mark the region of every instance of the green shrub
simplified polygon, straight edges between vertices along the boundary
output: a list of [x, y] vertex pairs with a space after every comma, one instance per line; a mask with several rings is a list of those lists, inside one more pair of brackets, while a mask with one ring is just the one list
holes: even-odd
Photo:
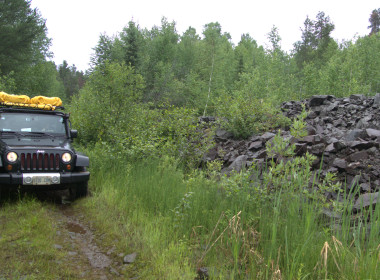
[[113, 128], [126, 130], [130, 128], [131, 119], [139, 108], [138, 103], [142, 96], [142, 91], [144, 88], [144, 82], [142, 76], [136, 73], [133, 67], [122, 64], [114, 63], [107, 63], [102, 67], [96, 68], [83, 89], [77, 96], [73, 98], [71, 107], [73, 124], [78, 129], [81, 134], [80, 140], [84, 143], [89, 144], [94, 144], [98, 141], [108, 141], [112, 140], [113, 136], [110, 132]]
[[218, 99], [217, 106], [217, 113], [221, 120], [221, 126], [232, 133], [237, 138], [247, 138], [253, 134], [260, 133], [280, 127], [285, 127], [290, 124], [290, 120], [282, 114], [280, 110], [274, 107], [268, 102], [264, 100], [239, 94], [231, 95], [224, 94]]

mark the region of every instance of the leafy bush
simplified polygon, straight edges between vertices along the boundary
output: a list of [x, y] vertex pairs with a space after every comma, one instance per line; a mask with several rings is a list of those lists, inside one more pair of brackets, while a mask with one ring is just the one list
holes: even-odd
[[95, 146], [98, 151], [102, 150], [102, 155], [116, 162], [132, 161], [140, 158], [169, 156], [185, 167], [195, 167], [203, 155], [212, 145], [212, 133], [204, 133], [202, 126], [198, 121], [195, 110], [165, 105], [152, 109], [149, 104], [140, 103], [144, 82], [141, 76], [135, 73], [133, 67], [115, 63], [106, 63], [104, 66], [95, 70], [83, 90], [74, 98], [71, 106], [73, 125], [80, 133], [80, 144], [85, 145]]
[[14, 73], [12, 71], [10, 74], [6, 75], [1, 75], [1, 71], [0, 73], [0, 91], [3, 91], [9, 93], [14, 93], [14, 91], [16, 87], [15, 81], [13, 75], [14, 77]]
[[142, 96], [142, 91], [144, 87], [144, 82], [142, 76], [136, 73], [132, 67], [116, 63], [106, 63], [105, 65], [94, 70], [84, 88], [80, 92], [78, 96], [74, 97], [71, 105], [73, 124], [77, 127], [81, 134], [81, 141], [87, 144], [89, 143], [94, 144], [98, 141], [108, 141], [112, 139], [112, 134], [109, 133], [113, 128], [126, 129], [130, 128], [129, 122], [138, 108], [138, 102]]
[[231, 132], [237, 138], [246, 138], [254, 134], [274, 129], [275, 128], [288, 126], [290, 124], [290, 120], [283, 115], [281, 111], [273, 107], [270, 102], [237, 93], [236, 95], [230, 95], [224, 94], [218, 99], [217, 106], [217, 114], [222, 119], [221, 123], [222, 127]]

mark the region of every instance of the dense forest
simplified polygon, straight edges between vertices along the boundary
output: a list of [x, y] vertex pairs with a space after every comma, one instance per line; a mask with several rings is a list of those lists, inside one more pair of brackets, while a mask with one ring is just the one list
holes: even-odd
[[[243, 34], [236, 46], [218, 22], [206, 23], [201, 33], [190, 26], [182, 35], [177, 32], [176, 23], [163, 18], [160, 24], [149, 30], [138, 25], [132, 20], [115, 36], [101, 35], [91, 58], [91, 66], [84, 74], [64, 60], [60, 66], [51, 61], [52, 55], [45, 20], [37, 8], [32, 10], [29, 0], [0, 1], [0, 91], [17, 94], [58, 96], [62, 98], [72, 117], [72, 124], [79, 132], [78, 146], [91, 156], [91, 200], [103, 212], [103, 222], [121, 219], [126, 227], [146, 227], [132, 238], [144, 236], [146, 261], [151, 267], [152, 279], [194, 279], [194, 271], [204, 266], [216, 266], [223, 279], [263, 279], [351, 279], [376, 279], [380, 274], [377, 262], [380, 255], [377, 236], [366, 239], [365, 225], [361, 224], [351, 232], [350, 215], [346, 215], [340, 229], [327, 227], [320, 215], [327, 202], [321, 195], [324, 190], [338, 190], [331, 174], [323, 191], [306, 192], [312, 159], [308, 155], [301, 157], [290, 167], [283, 162], [273, 163], [266, 178], [273, 181], [284, 173], [301, 178], [291, 189], [251, 187], [250, 170], [228, 177], [220, 176], [221, 163], [217, 161], [201, 166], [201, 158], [213, 145], [213, 127], [198, 122], [199, 116], [216, 116], [218, 124], [238, 138], [246, 138], [261, 132], [291, 125], [297, 137], [302, 137], [302, 116], [294, 120], [284, 117], [278, 107], [283, 101], [303, 99], [320, 94], [342, 97], [354, 94], [374, 95], [380, 91], [380, 8], [369, 11], [368, 35], [341, 42], [331, 37], [334, 26], [333, 19], [321, 11], [314, 18], [307, 16], [301, 29], [299, 41], [295, 42], [290, 54], [282, 49], [279, 27], [274, 26], [267, 34], [268, 46], [261, 46], [248, 34]], [[156, 240], [143, 234], [148, 226], [159, 225], [161, 234]], [[331, 203], [332, 209], [344, 214], [345, 205]], [[331, 247], [326, 247], [327, 239]]]
[[[83, 141], [89, 144], [114, 134], [109, 130], [124, 131], [129, 121], [121, 122], [120, 118], [126, 120], [134, 107], [137, 111], [162, 107], [183, 108], [197, 115], [219, 115], [234, 120], [237, 127], [233, 128], [237, 137], [245, 137], [253, 131], [252, 122], [249, 118], [250, 110], [258, 107], [256, 102], [263, 102], [272, 109], [285, 100], [298, 100], [317, 94], [329, 94], [340, 97], [358, 93], [372, 95], [380, 91], [380, 71], [379, 8], [369, 13], [368, 35], [339, 43], [330, 36], [335, 24], [324, 12], [320, 12], [313, 18], [306, 17], [299, 41], [295, 42], [291, 54], [281, 50], [281, 37], [276, 25], [267, 33], [268, 47], [261, 46], [248, 34], [243, 34], [238, 44], [234, 45], [228, 32], [223, 32], [219, 22], [206, 23], [201, 35], [192, 27], [182, 34], [178, 34], [175, 22], [169, 22], [163, 17], [160, 26], [155, 26], [150, 30], [141, 28], [132, 20], [114, 37], [101, 35], [91, 58], [91, 66], [86, 73], [80, 72], [66, 61], [57, 66], [49, 60], [53, 54], [48, 50], [52, 40], [47, 37], [45, 21], [39, 11], [30, 7], [30, 1], [1, 1], [0, 89], [10, 93], [24, 93], [32, 95], [60, 96], [67, 104], [74, 103], [80, 112], [96, 113], [97, 118], [80, 120], [78, 125], [83, 127]], [[104, 122], [104, 127], [97, 125]], [[105, 102], [109, 108], [100, 103]]]
[[341, 96], [357, 93], [370, 94], [380, 91], [379, 78], [379, 10], [369, 11], [369, 20], [368, 35], [343, 42], [338, 42], [331, 37], [334, 26], [333, 20], [323, 12], [319, 12], [314, 19], [306, 16], [299, 41], [295, 42], [293, 50], [289, 54], [281, 49], [281, 37], [276, 25], [267, 33], [268, 43], [266, 47], [261, 46], [248, 34], [243, 34], [238, 44], [234, 45], [228, 32], [222, 32], [222, 26], [219, 22], [206, 23], [200, 35], [192, 26], [182, 34], [178, 34], [175, 22], [168, 22], [166, 18], [162, 18], [161, 25], [155, 26], [150, 30], [140, 28], [135, 22], [131, 21], [115, 36], [101, 35], [91, 58], [91, 67], [85, 74], [77, 71], [75, 65], [69, 66], [65, 60], [58, 67], [49, 59], [54, 55], [48, 50], [52, 40], [47, 37], [47, 29], [43, 17], [37, 9], [31, 9], [29, 1], [1, 1], [1, 47], [0, 65], [2, 89], [14, 93], [19, 93], [59, 95], [69, 102], [89, 80], [107, 64], [118, 64], [124, 67], [130, 67], [134, 75], [140, 75], [142, 79], [142, 102], [152, 102], [156, 105], [163, 102], [195, 109], [203, 113], [207, 104], [206, 113], [214, 114], [218, 98], [226, 94], [230, 96], [245, 95], [256, 98], [269, 98], [274, 101], [280, 101], [291, 98], [298, 99], [320, 93]]

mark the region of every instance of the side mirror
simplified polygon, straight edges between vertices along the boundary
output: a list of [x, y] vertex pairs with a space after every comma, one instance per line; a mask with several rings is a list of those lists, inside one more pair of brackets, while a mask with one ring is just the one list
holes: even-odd
[[70, 130], [70, 137], [73, 139], [78, 137], [78, 131], [76, 130], [72, 130], [74, 129]]

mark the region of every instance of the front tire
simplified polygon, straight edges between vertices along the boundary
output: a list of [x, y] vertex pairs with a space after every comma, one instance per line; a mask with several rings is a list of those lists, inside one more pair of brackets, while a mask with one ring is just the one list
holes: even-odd
[[[73, 185], [73, 186], [69, 188], [72, 199], [78, 199], [84, 197], [86, 197], [88, 194], [88, 181], [85, 182], [77, 183]], [[86, 171], [86, 167], [76, 167], [74, 172], [84, 172]]]
[[88, 182], [82, 182], [84, 183], [79, 183], [76, 185], [75, 196], [76, 200], [78, 198], [86, 197], [88, 193]]

